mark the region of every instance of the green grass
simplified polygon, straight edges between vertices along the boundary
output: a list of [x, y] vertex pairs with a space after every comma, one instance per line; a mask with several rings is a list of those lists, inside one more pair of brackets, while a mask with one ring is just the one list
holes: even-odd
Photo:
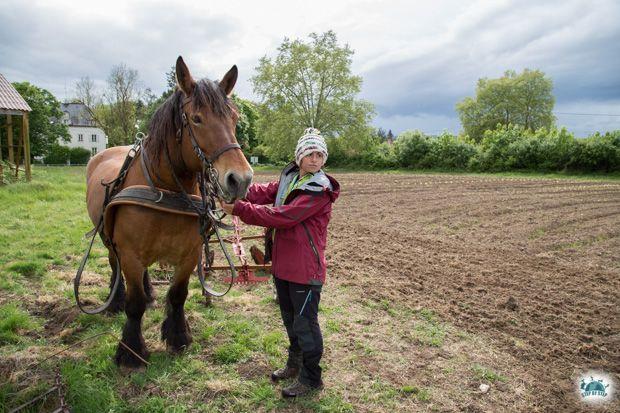
[[20, 335], [20, 331], [28, 330], [34, 327], [35, 323], [28, 314], [28, 313], [22, 310], [14, 304], [9, 304], [0, 306], [0, 344], [18, 343], [21, 339]]
[[494, 382], [498, 381], [502, 382], [506, 382], [507, 378], [498, 373], [495, 372], [490, 369], [475, 363], [472, 367], [472, 370], [476, 379], [483, 381]]
[[421, 344], [433, 347], [441, 347], [443, 344], [447, 334], [446, 329], [439, 321], [437, 317], [433, 311], [425, 308], [423, 308], [416, 312], [420, 320], [414, 323], [414, 326], [411, 332], [411, 336]]
[[422, 388], [416, 386], [406, 385], [400, 388], [401, 393], [408, 396], [412, 396], [421, 401], [425, 402], [430, 400], [431, 396], [429, 390]]
[[[79, 259], [85, 246], [84, 235], [92, 226], [86, 213], [85, 196], [85, 167], [65, 167], [55, 168], [33, 167], [33, 179], [31, 183], [21, 182], [0, 187], [0, 222], [8, 224], [0, 226], [0, 271], [5, 274], [18, 274], [27, 277], [42, 276], [50, 265], [60, 262], [67, 256], [72, 257], [66, 264], [72, 265]], [[11, 290], [12, 286], [4, 284], [0, 288]]]
[[40, 261], [36, 261], [34, 262], [16, 262], [8, 265], [7, 270], [13, 272], [20, 274], [26, 277], [42, 276], [46, 269], [44, 264]]

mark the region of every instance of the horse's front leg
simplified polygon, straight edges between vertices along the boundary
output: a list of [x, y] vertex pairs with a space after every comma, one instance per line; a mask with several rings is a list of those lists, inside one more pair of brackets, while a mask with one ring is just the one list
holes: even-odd
[[166, 307], [166, 318], [161, 326], [162, 340], [165, 340], [168, 350], [172, 352], [181, 352], [191, 344], [192, 340], [190, 329], [184, 314], [184, 306], [188, 293], [189, 278], [194, 268], [197, 264], [197, 253], [196, 257], [183, 260], [181, 264], [176, 266], [174, 278], [171, 286], [167, 294]]
[[141, 321], [146, 308], [147, 298], [144, 290], [143, 275], [145, 269], [137, 258], [129, 254], [121, 254], [121, 266], [126, 282], [125, 305], [125, 311], [127, 319], [123, 329], [123, 333], [121, 341], [118, 346], [115, 357], [115, 361], [118, 366], [133, 369], [140, 368], [146, 365], [142, 359], [147, 360], [149, 355], [141, 331]]

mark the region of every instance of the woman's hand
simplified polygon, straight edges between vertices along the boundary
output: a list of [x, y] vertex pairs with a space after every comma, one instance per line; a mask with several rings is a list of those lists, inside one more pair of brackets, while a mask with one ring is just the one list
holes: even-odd
[[234, 204], [225, 203], [222, 199], [219, 199], [220, 206], [225, 213], [232, 216], [233, 214], [233, 212]]

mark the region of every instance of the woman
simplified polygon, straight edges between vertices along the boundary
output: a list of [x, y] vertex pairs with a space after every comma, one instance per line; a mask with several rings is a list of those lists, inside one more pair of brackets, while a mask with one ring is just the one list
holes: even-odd
[[336, 180], [321, 170], [329, 155], [324, 139], [316, 128], [308, 128], [298, 141], [295, 153], [295, 161], [286, 166], [282, 172], [279, 181], [266, 184], [252, 184], [245, 200], [239, 200], [232, 204], [221, 203], [222, 208], [229, 214], [238, 216], [247, 224], [268, 227], [266, 238], [266, 262], [271, 258], [274, 278], [282, 319], [289, 338], [288, 360], [285, 366], [273, 372], [271, 376], [274, 381], [292, 378], [297, 379], [292, 385], [282, 390], [283, 397], [296, 397], [322, 387], [320, 360], [323, 353], [323, 341], [318, 319], [318, 309], [322, 286], [325, 281], [326, 269], [325, 252], [328, 224], [331, 217], [332, 203], [338, 198], [340, 187]]

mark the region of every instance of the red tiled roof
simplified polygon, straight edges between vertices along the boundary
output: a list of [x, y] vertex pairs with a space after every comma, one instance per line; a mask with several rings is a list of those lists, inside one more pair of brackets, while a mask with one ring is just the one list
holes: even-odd
[[1, 73], [0, 75], [0, 109], [10, 110], [25, 111], [30, 112], [32, 110], [28, 104], [12, 85], [6, 79]]

